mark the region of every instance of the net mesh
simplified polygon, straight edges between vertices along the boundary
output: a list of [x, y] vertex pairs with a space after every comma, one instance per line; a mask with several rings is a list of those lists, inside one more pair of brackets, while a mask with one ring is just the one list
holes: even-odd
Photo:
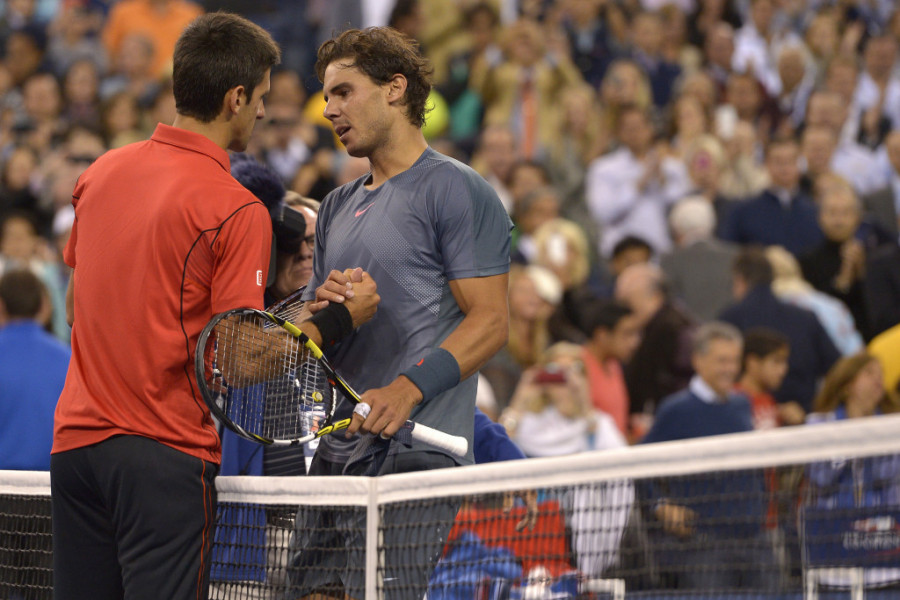
[[[569, 456], [373, 478], [220, 477], [218, 514], [213, 555], [211, 598], [300, 598], [316, 592], [324, 597], [441, 599], [644, 598], [900, 598], [900, 416], [890, 416], [759, 433], [743, 434]], [[0, 487], [0, 594], [4, 598], [50, 598], [49, 478], [42, 474], [3, 472]]]

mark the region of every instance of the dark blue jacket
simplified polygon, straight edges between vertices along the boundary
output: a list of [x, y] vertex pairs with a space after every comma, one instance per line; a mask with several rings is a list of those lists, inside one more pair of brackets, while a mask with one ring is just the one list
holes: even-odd
[[730, 212], [721, 233], [723, 239], [740, 244], [780, 245], [798, 257], [815, 248], [824, 238], [818, 223], [817, 210], [811, 199], [801, 194], [794, 196], [788, 208], [784, 207], [775, 194], [768, 190], [758, 196], [736, 205]]
[[790, 341], [789, 370], [780, 389], [773, 394], [778, 402], [797, 401], [808, 413], [811, 409], [818, 379], [826, 374], [841, 355], [813, 312], [788, 304], [776, 298], [768, 286], [759, 286], [750, 290], [741, 301], [727, 308], [720, 316], [721, 320], [732, 324], [744, 331], [753, 327], [770, 327], [786, 335]]

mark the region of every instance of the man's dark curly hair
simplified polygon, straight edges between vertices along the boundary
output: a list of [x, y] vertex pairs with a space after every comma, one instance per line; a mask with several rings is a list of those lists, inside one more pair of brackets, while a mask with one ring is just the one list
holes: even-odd
[[350, 29], [325, 42], [319, 47], [315, 68], [319, 81], [324, 81], [324, 74], [330, 64], [337, 61], [358, 69], [379, 85], [388, 83], [395, 74], [402, 74], [408, 82], [403, 102], [407, 109], [407, 115], [411, 123], [419, 127], [424, 125], [426, 112], [430, 109], [425, 106], [431, 89], [433, 69], [428, 60], [420, 53], [418, 43], [413, 39], [393, 29], [386, 27], [371, 27], [364, 29]]

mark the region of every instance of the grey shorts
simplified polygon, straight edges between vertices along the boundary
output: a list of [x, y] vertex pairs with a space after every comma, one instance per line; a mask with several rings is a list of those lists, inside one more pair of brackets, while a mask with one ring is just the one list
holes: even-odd
[[[292, 544], [291, 560], [288, 567], [289, 597], [296, 598], [316, 592], [326, 592], [341, 597], [344, 592], [352, 598], [362, 600], [365, 596], [365, 555], [366, 507], [302, 507], [298, 512]], [[424, 500], [383, 506], [381, 513], [381, 528], [383, 539], [384, 572], [380, 574], [386, 600], [421, 600], [426, 592], [430, 575], [439, 559], [460, 505], [456, 498]], [[411, 472], [456, 466], [452, 458], [439, 453], [416, 452], [388, 456], [379, 474]], [[339, 475], [343, 465], [324, 460], [317, 456], [312, 464], [309, 475]]]

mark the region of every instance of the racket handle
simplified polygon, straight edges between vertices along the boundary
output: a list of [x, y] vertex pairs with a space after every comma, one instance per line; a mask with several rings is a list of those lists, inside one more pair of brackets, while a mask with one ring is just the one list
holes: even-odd
[[465, 457], [468, 451], [468, 441], [464, 437], [452, 435], [429, 427], [421, 424], [415, 424], [410, 435], [416, 440], [425, 443], [433, 447], [444, 450], [457, 457]]

